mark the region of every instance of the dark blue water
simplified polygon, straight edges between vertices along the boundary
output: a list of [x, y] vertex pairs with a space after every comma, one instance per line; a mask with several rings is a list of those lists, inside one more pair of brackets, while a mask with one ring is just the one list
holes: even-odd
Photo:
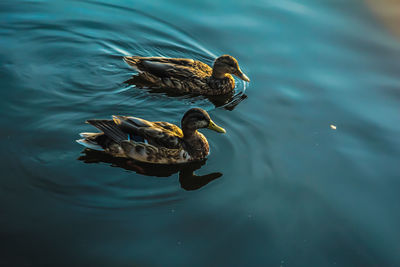
[[[0, 191], [0, 266], [400, 266], [400, 261], [400, 104], [400, 57], [399, 6], [393, 1], [326, 0], [238, 1], [135, 1], [109, 1], [0, 1], [0, 8], [0, 146], [1, 168]], [[90, 118], [108, 118], [112, 114], [129, 114], [151, 120], [162, 120], [178, 123], [186, 110], [195, 106], [208, 110], [213, 120], [227, 130], [226, 135], [204, 130], [212, 149], [209, 159], [190, 176], [176, 170], [145, 170], [140, 166], [132, 169], [106, 158], [84, 158], [83, 148], [75, 143], [79, 132], [94, 130], [83, 122]], [[237, 93], [249, 96], [229, 108], [224, 105], [217, 107], [204, 97], [174, 97], [137, 88], [124, 82], [135, 73], [121, 60], [124, 55], [160, 56], [194, 58], [210, 63], [220, 54], [231, 54], [237, 58], [243, 71], [252, 79], [250, 84], [238, 83]]]

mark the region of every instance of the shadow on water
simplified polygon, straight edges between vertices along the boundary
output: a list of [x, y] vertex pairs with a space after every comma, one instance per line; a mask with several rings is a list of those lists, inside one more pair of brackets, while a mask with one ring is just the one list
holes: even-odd
[[214, 180], [220, 178], [223, 174], [219, 172], [216, 172], [205, 175], [196, 175], [194, 172], [202, 167], [206, 162], [206, 160], [191, 163], [171, 165], [166, 165], [145, 163], [133, 160], [134, 159], [116, 158], [104, 152], [92, 150], [87, 148], [82, 151], [82, 155], [77, 159], [87, 164], [96, 163], [106, 163], [111, 164], [112, 167], [118, 167], [147, 176], [164, 177], [169, 177], [179, 171], [179, 181], [183, 189], [188, 191], [199, 189]]
[[[213, 96], [202, 96], [209, 100], [216, 108], [221, 107], [227, 110], [231, 111], [235, 109], [238, 104], [247, 98], [247, 96], [243, 91], [235, 93], [236, 92], [231, 92], [223, 95]], [[161, 93], [165, 94], [170, 97], [180, 97], [188, 94], [178, 93], [172, 88], [168, 89], [154, 88], [151, 87], [151, 83], [148, 82], [138, 75], [134, 75], [123, 83], [133, 86], [136, 88], [148, 90], [150, 93]], [[188, 95], [191, 96], [196, 97], [199, 95], [193, 94]]]

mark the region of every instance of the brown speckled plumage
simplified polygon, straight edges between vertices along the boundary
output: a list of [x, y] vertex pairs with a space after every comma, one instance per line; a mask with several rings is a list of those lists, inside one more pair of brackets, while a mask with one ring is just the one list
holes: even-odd
[[109, 154], [118, 157], [132, 158], [139, 161], [152, 163], [167, 164], [175, 164], [201, 160], [207, 157], [209, 150], [209, 146], [207, 140], [204, 135], [197, 131], [197, 129], [204, 128], [212, 129], [218, 132], [225, 132], [225, 130], [216, 125], [211, 119], [206, 111], [198, 108], [194, 108], [187, 111], [184, 115], [181, 122], [182, 129], [175, 125], [167, 122], [151, 122], [139, 118], [127, 116], [113, 116], [113, 120], [88, 120], [87, 122], [101, 130], [103, 133], [81, 133], [83, 139], [77, 140], [80, 144], [93, 149], [103, 150]]
[[149, 57], [131, 56], [123, 59], [133, 68], [139, 72], [139, 77], [146, 81], [150, 84], [149, 88], [158, 88], [179, 93], [189, 93], [203, 95], [223, 95], [232, 92], [235, 87], [235, 81], [231, 74], [233, 74], [246, 81], [250, 81], [248, 77], [241, 71], [236, 59], [228, 55], [223, 55], [215, 60], [212, 68], [206, 64], [197, 60], [180, 58]]

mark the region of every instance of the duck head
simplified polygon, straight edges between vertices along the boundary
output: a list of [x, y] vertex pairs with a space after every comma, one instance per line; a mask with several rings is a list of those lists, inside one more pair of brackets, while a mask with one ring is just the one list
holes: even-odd
[[212, 76], [215, 78], [221, 79], [225, 77], [225, 74], [232, 74], [243, 80], [250, 83], [250, 79], [242, 72], [236, 59], [233, 57], [229, 55], [224, 55], [219, 57], [214, 61]]
[[213, 130], [220, 133], [226, 133], [225, 129], [215, 124], [211, 119], [208, 113], [204, 110], [200, 108], [192, 108], [185, 113], [181, 121], [182, 131], [183, 129], [184, 135], [185, 135], [192, 132], [195, 132], [197, 129], [206, 128]]

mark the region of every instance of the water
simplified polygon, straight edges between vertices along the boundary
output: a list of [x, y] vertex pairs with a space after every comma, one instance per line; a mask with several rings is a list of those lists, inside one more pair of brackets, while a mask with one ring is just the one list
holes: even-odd
[[[329, 0], [279, 1], [155, 1], [135, 2], [119, 0], [112, 3], [87, 1], [1, 1], [0, 6], [1, 163], [0, 196], [0, 265], [5, 266], [392, 266], [400, 266], [400, 193], [400, 132], [399, 105], [400, 37], [398, 29], [399, 6], [392, 1]], [[130, 114], [152, 120], [165, 120], [178, 124], [184, 111], [195, 106], [206, 108], [216, 123], [228, 130], [226, 135], [204, 130], [211, 146], [209, 160], [187, 171], [160, 169], [143, 176], [144, 166], [128, 169], [122, 164], [105, 158], [82, 160], [82, 147], [75, 143], [79, 132], [94, 130], [83, 122], [90, 118], [107, 118], [112, 114]], [[134, 72], [120, 58], [125, 55], [162, 56], [195, 58], [209, 63], [220, 54], [231, 54], [237, 58], [243, 71], [252, 79], [250, 84], [239, 83], [236, 91], [249, 97], [230, 106], [216, 107], [205, 98], [174, 97], [135, 88], [124, 83]]]

